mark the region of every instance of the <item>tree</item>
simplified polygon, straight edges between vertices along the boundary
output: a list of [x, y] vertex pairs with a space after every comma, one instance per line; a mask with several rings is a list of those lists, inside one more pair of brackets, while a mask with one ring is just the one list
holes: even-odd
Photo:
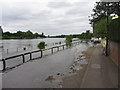
[[90, 30], [87, 30], [84, 34], [84, 32], [81, 34], [79, 36], [80, 39], [90, 39], [94, 36], [93, 35], [91, 32], [90, 34]]
[[99, 21], [101, 18], [106, 18], [106, 16], [110, 16], [112, 14], [119, 16], [120, 16], [120, 2], [96, 2], [96, 5], [93, 10], [93, 14], [91, 14], [92, 19], [90, 19], [90, 23]]
[[36, 33], [34, 35], [35, 38], [39, 37], [39, 35], [40, 34]]
[[111, 19], [110, 20], [111, 15], [115, 15], [120, 16], [120, 2], [96, 2], [96, 5], [94, 9], [93, 10], [93, 14], [91, 14], [92, 19], [90, 19], [90, 24], [92, 24], [93, 28], [94, 36], [97, 37], [103, 37], [107, 36], [108, 24], [110, 23]]

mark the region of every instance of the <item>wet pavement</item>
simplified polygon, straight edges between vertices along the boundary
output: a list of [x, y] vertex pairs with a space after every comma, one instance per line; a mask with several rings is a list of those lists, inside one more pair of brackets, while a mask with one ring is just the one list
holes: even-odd
[[3, 76], [3, 88], [58, 88], [56, 87], [62, 88], [61, 82], [62, 84], [62, 78], [66, 76], [75, 74], [75, 71], [78, 70], [82, 69], [83, 68], [79, 65], [82, 64], [87, 64], [87, 60], [86, 62], [84, 55], [83, 56], [82, 51], [84, 51], [91, 45], [84, 43], [82, 44], [81, 44], [72, 48], [57, 52], [51, 55], [46, 56], [40, 59], [37, 59], [26, 63], [22, 65], [11, 70], [4, 72], [2, 78]]
[[91, 55], [89, 63], [86, 71], [82, 81], [81, 88], [118, 88], [118, 69], [117, 64], [116, 66], [114, 62], [113, 64], [113, 62], [110, 58], [105, 56], [102, 51], [103, 51], [101, 46], [99, 45], [97, 46], [95, 46], [94, 49], [93, 54]]

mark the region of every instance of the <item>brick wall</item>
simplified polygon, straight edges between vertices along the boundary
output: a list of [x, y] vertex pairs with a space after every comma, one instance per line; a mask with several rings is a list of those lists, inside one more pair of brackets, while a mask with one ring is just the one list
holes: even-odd
[[109, 47], [110, 51], [110, 57], [113, 61], [114, 63], [120, 66], [120, 43], [118, 43], [110, 41]]

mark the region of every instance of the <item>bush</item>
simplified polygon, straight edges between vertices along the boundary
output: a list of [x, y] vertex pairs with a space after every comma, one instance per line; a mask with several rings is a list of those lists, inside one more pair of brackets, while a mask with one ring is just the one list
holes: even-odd
[[66, 45], [67, 47], [71, 47], [72, 45], [72, 36], [66, 36], [66, 41], [65, 39]]
[[46, 45], [45, 42], [40, 42], [38, 45], [39, 50], [40, 49], [44, 49]]

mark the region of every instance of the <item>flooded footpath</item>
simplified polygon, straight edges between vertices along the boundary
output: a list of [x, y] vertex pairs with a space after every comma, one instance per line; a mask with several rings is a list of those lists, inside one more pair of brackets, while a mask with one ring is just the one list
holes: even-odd
[[63, 86], [63, 79], [67, 77], [73, 76], [75, 75], [85, 67], [83, 66], [88, 64], [87, 58], [83, 52], [87, 50], [91, 45], [91, 43], [82, 43], [78, 45], [69, 49], [65, 49], [65, 50], [57, 52], [51, 55], [46, 56], [40, 59], [33, 60], [22, 65], [13, 69], [7, 71], [2, 74], [2, 84], [3, 88], [62, 88]]

